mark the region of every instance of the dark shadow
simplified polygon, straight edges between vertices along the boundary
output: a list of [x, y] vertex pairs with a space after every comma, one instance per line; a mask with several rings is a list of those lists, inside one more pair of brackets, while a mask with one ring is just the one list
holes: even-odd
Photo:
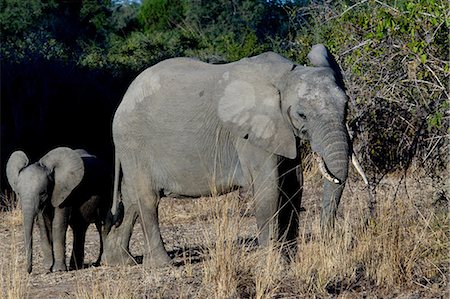
[[244, 246], [250, 251], [256, 250], [259, 246], [258, 240], [257, 237], [247, 237], [245, 238], [238, 238], [238, 241], [237, 241], [240, 246]]
[[341, 294], [346, 291], [352, 291], [361, 292], [361, 290], [365, 290], [370, 289], [375, 285], [375, 281], [365, 279], [365, 269], [361, 264], [356, 270], [355, 276], [351, 279], [340, 279], [329, 282], [325, 287], [326, 290], [330, 295], [337, 296]]
[[208, 251], [206, 247], [201, 245], [196, 245], [191, 247], [178, 247], [168, 252], [168, 253], [172, 260], [173, 265], [176, 267], [185, 266], [187, 263], [192, 264], [196, 264], [205, 261], [205, 254]]
[[[184, 266], [188, 263], [191, 264], [195, 264], [203, 262], [207, 258], [209, 254], [209, 250], [205, 245], [196, 245], [180, 247], [176, 247], [172, 250], [168, 251], [169, 256], [172, 260], [172, 266], [179, 267]], [[248, 237], [246, 238], [238, 238], [236, 244], [241, 247], [245, 247], [248, 252], [255, 251], [259, 246], [256, 237]], [[143, 264], [143, 255], [132, 256], [137, 264]]]
[[142, 264], [143, 262], [143, 255], [140, 255], [136, 256], [132, 256], [136, 264]]
[[134, 76], [114, 77], [106, 70], [94, 70], [82, 68], [74, 64], [38, 59], [25, 63], [14, 63], [1, 60], [0, 101], [0, 193], [10, 189], [6, 180], [5, 169], [7, 160], [13, 151], [22, 150], [26, 153], [31, 161], [36, 161], [53, 148], [60, 146], [67, 146], [74, 149], [82, 148], [102, 159], [112, 165], [112, 151], [111, 124], [114, 112], [129, 84]]

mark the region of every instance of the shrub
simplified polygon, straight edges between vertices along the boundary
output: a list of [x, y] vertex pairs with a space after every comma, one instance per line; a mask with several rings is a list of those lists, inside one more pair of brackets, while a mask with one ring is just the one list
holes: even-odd
[[350, 99], [348, 122], [356, 135], [355, 146], [362, 156], [365, 168], [374, 176], [382, 176], [388, 172], [408, 168], [414, 162], [419, 167], [424, 167], [429, 173], [446, 168], [446, 154], [449, 150], [447, 141], [449, 132], [448, 119], [449, 98], [447, 86], [449, 75], [448, 48], [448, 29], [450, 22], [448, 4], [444, 1], [424, 0], [422, 1], [398, 1], [394, 3], [377, 1], [340, 1], [336, 3], [314, 1], [306, 8], [299, 8], [291, 14], [301, 14], [306, 23], [297, 22], [297, 36], [292, 40], [277, 44], [287, 55], [305, 64], [305, 57], [312, 44], [324, 43], [336, 57], [342, 67]]

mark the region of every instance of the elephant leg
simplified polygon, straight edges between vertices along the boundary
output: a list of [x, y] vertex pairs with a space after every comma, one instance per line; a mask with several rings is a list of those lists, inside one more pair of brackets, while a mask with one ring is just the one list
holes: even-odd
[[53, 221], [52, 224], [53, 248], [54, 258], [54, 263], [52, 267], [52, 272], [61, 271], [67, 271], [66, 262], [65, 248], [66, 238], [66, 234], [68, 223], [69, 208], [55, 208]]
[[253, 184], [255, 201], [255, 212], [258, 230], [259, 230], [259, 243], [265, 247], [269, 245], [271, 241], [277, 240], [277, 218], [278, 200], [279, 194], [276, 181], [277, 181], [276, 171], [273, 172], [275, 173], [267, 174], [266, 179], [260, 178], [255, 179]]
[[134, 225], [138, 217], [138, 211], [136, 205], [131, 204], [124, 192], [123, 194], [124, 198], [124, 214], [122, 223], [117, 227], [113, 224], [109, 231], [103, 228], [103, 251], [101, 259], [102, 264], [111, 265], [134, 265], [135, 261], [132, 256], [129, 250], [129, 245]]
[[103, 234], [102, 225], [100, 221], [96, 221], [95, 224], [97, 230], [99, 234], [100, 244], [99, 255], [95, 263], [94, 262], [94, 266], [100, 266], [102, 254], [103, 254], [103, 241], [104, 237]]
[[278, 168], [277, 157], [274, 155], [270, 155], [249, 143], [238, 144], [238, 153], [244, 177], [254, 196], [256, 205], [255, 210], [257, 225], [259, 232], [259, 243], [263, 246], [268, 246], [271, 241], [277, 239], [277, 216], [279, 192], [278, 187]]
[[151, 268], [164, 266], [169, 264], [171, 260], [164, 247], [160, 231], [158, 216], [158, 212], [159, 194], [151, 190], [147, 184], [141, 184], [141, 187], [137, 191], [139, 212], [141, 225], [143, 230], [145, 247], [144, 252], [144, 267]]
[[84, 265], [84, 250], [86, 231], [88, 227], [88, 225], [84, 224], [79, 224], [81, 225], [76, 225], [72, 226], [73, 236], [73, 245], [71, 258], [70, 263], [70, 269], [73, 270], [82, 269]]
[[281, 158], [279, 162], [279, 171], [280, 175], [279, 180], [280, 191], [278, 219], [278, 237], [279, 241], [285, 242], [289, 245], [294, 245], [299, 231], [299, 216], [301, 209], [301, 202], [303, 179], [301, 165], [300, 161], [292, 160]]
[[44, 268], [49, 271], [51, 271], [53, 263], [52, 236], [52, 226], [51, 217], [43, 212], [38, 212], [37, 218], [40, 234], [41, 246], [43, 254], [43, 258]]

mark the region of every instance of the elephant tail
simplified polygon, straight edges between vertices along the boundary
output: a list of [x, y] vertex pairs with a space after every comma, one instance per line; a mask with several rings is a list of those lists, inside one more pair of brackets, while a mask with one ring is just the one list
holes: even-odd
[[106, 217], [110, 220], [110, 225], [120, 226], [123, 219], [124, 211], [124, 207], [122, 201], [120, 189], [122, 177], [121, 165], [120, 160], [116, 155], [115, 159], [114, 182], [113, 197], [113, 201], [109, 217]]

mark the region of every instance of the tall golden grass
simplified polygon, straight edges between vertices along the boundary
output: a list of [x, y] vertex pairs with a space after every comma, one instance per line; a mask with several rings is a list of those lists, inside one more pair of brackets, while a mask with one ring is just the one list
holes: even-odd
[[[270, 298], [275, 297], [350, 296], [362, 291], [384, 294], [408, 292], [422, 292], [431, 296], [441, 296], [447, 294], [449, 254], [448, 245], [448, 230], [449, 216], [446, 204], [438, 208], [430, 190], [409, 190], [397, 191], [400, 187], [393, 184], [389, 187], [381, 186], [375, 216], [368, 220], [366, 201], [360, 201], [361, 195], [354, 195], [358, 201], [351, 203], [352, 198], [347, 198], [341, 207], [344, 211], [338, 220], [335, 230], [329, 235], [325, 236], [321, 233], [319, 215], [306, 212], [302, 217], [297, 253], [292, 257], [283, 257], [281, 245], [251, 251], [247, 245], [238, 242], [238, 236], [243, 224], [238, 198], [227, 197], [212, 205], [213, 233], [215, 239], [207, 236], [208, 257], [203, 266], [203, 289], [210, 290], [208, 294], [216, 298]], [[412, 188], [420, 188], [420, 184]]]
[[[184, 201], [164, 205], [165, 211], [161, 211], [162, 225], [179, 223], [188, 226], [196, 222], [196, 227], [204, 227], [197, 233], [203, 245], [201, 261], [193, 263], [187, 253], [183, 252], [181, 265], [160, 269], [144, 270], [141, 265], [130, 267], [103, 267], [78, 270], [73, 273], [76, 282], [70, 298], [140, 298], [144, 296], [155, 298], [298, 298], [324, 297], [351, 298], [369, 294], [380, 297], [393, 297], [397, 295], [419, 294], [419, 298], [448, 297], [449, 233], [449, 216], [447, 202], [437, 202], [430, 184], [422, 184], [421, 178], [407, 179], [402, 182], [395, 178], [389, 178], [375, 189], [378, 203], [375, 216], [368, 220], [364, 189], [359, 183], [349, 182], [342, 201], [335, 230], [328, 236], [321, 235], [318, 207], [321, 190], [319, 184], [307, 184], [308, 191], [305, 197], [306, 212], [300, 213], [301, 221], [297, 252], [289, 257], [284, 256], [283, 244], [273, 244], [267, 248], [259, 248], [255, 241], [255, 220], [250, 210], [252, 198], [244, 200], [235, 193], [185, 203], [189, 208], [180, 208]], [[20, 208], [0, 213], [3, 231], [8, 227], [9, 250], [1, 251], [0, 280], [2, 298], [27, 298], [33, 289], [33, 277], [26, 274], [21, 243], [22, 237]]]
[[4, 199], [7, 204], [7, 212], [0, 213], [0, 228], [8, 234], [0, 242], [4, 242], [4, 250], [0, 250], [0, 259], [2, 262], [0, 265], [0, 297], [7, 299], [24, 298], [28, 298], [29, 282], [29, 278], [26, 274], [24, 261], [20, 258], [23, 250], [23, 245], [21, 246], [23, 235], [21, 227], [22, 221], [22, 213], [20, 208], [16, 201], [12, 197], [8, 197]]

